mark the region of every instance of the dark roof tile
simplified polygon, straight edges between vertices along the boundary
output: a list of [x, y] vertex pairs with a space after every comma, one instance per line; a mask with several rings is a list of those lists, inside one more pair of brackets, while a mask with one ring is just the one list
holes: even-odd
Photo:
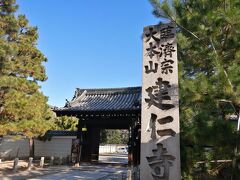
[[50, 130], [46, 132], [45, 135], [46, 136], [52, 136], [50, 137], [55, 136], [77, 136], [79, 132], [75, 131], [71, 131], [59, 130]]
[[140, 109], [141, 99], [141, 87], [130, 87], [128, 88], [120, 88], [98, 89], [77, 89], [73, 98], [71, 101], [67, 102], [64, 108], [59, 108], [56, 110], [78, 111], [102, 111], [123, 110], [138, 110]]

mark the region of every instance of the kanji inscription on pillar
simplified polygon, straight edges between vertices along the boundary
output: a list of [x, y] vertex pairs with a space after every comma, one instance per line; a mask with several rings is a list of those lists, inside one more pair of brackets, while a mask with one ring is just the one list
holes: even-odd
[[179, 106], [178, 83], [178, 66], [177, 55], [176, 28], [174, 23], [167, 24], [148, 26], [144, 28], [143, 39], [143, 67], [142, 71], [143, 75], [142, 94], [141, 141], [141, 149], [140, 180], [180, 180], [181, 176], [180, 172], [180, 154], [179, 121]]

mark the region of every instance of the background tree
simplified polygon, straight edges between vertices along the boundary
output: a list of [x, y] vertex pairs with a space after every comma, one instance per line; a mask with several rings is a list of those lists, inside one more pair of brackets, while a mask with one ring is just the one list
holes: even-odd
[[[32, 135], [42, 133], [51, 127], [51, 122], [46, 120], [52, 119], [51, 117], [47, 103], [47, 98], [40, 91], [39, 81], [45, 81], [47, 78], [43, 62], [47, 61], [46, 57], [37, 49], [37, 40], [38, 38], [37, 27], [33, 27], [29, 25], [25, 15], [20, 15], [16, 16], [17, 7], [15, 0], [0, 0], [0, 129], [1, 133], [7, 133], [9, 130], [22, 132], [28, 135]], [[10, 130], [9, 127], [13, 127]]]
[[103, 144], [126, 144], [128, 143], [128, 139], [129, 135], [128, 130], [123, 130], [107, 129], [102, 129], [100, 132], [100, 143]]
[[54, 121], [55, 126], [56, 124], [56, 129], [62, 130], [77, 131], [78, 120], [79, 119], [75, 117], [63, 116], [59, 116], [61, 117], [56, 117]]
[[[157, 17], [161, 18], [162, 22], [171, 21], [177, 24], [178, 30], [177, 34], [178, 44], [178, 50], [180, 85], [180, 109], [181, 131], [181, 153], [183, 173], [190, 177], [195, 175], [197, 168], [193, 168], [197, 161], [206, 161], [205, 166], [202, 170], [208, 170], [206, 173], [217, 176], [221, 176], [221, 167], [227, 168], [216, 163], [208, 163], [212, 160], [227, 159], [234, 159], [234, 148], [237, 142], [236, 128], [228, 120], [228, 115], [233, 114], [239, 111], [240, 99], [240, 70], [239, 66], [240, 62], [240, 2], [236, 0], [219, 0], [209, 1], [203, 0], [199, 1], [191, 0], [186, 1], [182, 0], [166, 1], [150, 0], [154, 8], [153, 13]], [[230, 174], [239, 173], [229, 167]]]

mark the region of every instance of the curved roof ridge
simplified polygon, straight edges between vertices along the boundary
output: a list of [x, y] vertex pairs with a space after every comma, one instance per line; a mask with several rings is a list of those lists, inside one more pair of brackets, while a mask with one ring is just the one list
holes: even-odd
[[78, 96], [74, 98], [72, 98], [74, 99], [69, 102], [71, 107], [73, 104], [74, 106], [74, 104], [79, 102], [86, 96], [87, 92], [86, 90], [84, 91]]
[[141, 91], [141, 86], [138, 86], [134, 87], [130, 87], [114, 88], [97, 88], [83, 89], [77, 88], [77, 92], [80, 94], [82, 94], [82, 92], [87, 91], [87, 94], [105, 94], [120, 93], [125, 93], [136, 92]]
[[75, 92], [75, 94], [72, 100], [73, 101], [68, 102], [63, 109], [63, 110], [72, 111], [72, 110], [77, 111], [103, 111], [107, 110], [111, 111], [118, 110], [133, 110], [140, 109], [141, 103], [141, 86], [137, 86], [139, 87], [135, 87], [113, 88], [109, 88], [87, 89], [81, 89], [77, 88]]

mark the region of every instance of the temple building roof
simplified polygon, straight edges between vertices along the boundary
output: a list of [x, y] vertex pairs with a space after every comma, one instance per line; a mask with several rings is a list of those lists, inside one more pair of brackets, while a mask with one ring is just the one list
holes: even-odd
[[60, 130], [48, 130], [45, 134], [46, 137], [61, 136], [76, 136], [80, 133], [78, 131], [74, 131]]
[[54, 109], [54, 111], [111, 111], [132, 110], [140, 110], [141, 106], [141, 87], [130, 87], [126, 88], [118, 88], [96, 89], [81, 89], [77, 88], [75, 92], [75, 94], [72, 100], [71, 101], [65, 100], [67, 101], [64, 107], [60, 108]]

